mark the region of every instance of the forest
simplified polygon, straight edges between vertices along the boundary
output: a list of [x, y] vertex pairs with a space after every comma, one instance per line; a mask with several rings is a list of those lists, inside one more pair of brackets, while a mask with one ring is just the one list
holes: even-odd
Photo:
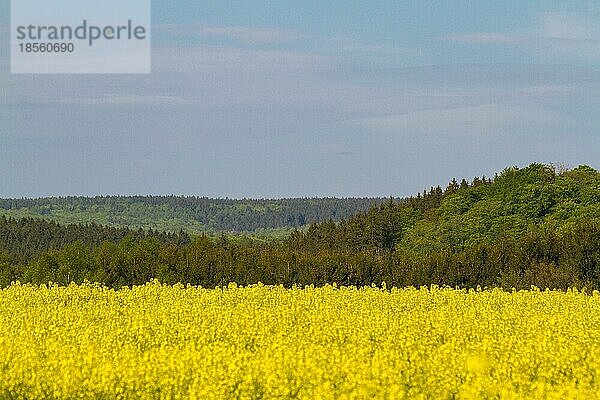
[[[543, 288], [565, 289], [569, 287], [600, 289], [600, 173], [587, 165], [563, 172], [542, 164], [532, 164], [524, 168], [510, 167], [491, 178], [453, 180], [444, 188], [437, 186], [406, 199], [391, 198], [336, 221], [331, 217], [294, 231], [281, 241], [234, 240], [224, 233], [212, 238], [204, 234], [190, 236], [182, 227], [172, 233], [88, 224], [63, 225], [34, 218], [0, 217], [0, 284], [4, 286], [13, 281], [40, 283], [101, 282], [112, 287], [141, 284], [153, 279], [170, 284], [179, 282], [207, 287], [218, 287], [233, 282], [243, 285], [255, 283], [293, 285], [323, 285], [329, 283], [359, 286], [384, 284], [398, 287], [430, 285], [434, 284], [465, 288], [485, 287], [528, 288], [533, 285]], [[15, 208], [40, 206], [45, 200], [14, 200]], [[95, 200], [79, 198], [79, 202], [92, 210]], [[160, 208], [163, 203], [153, 204], [150, 197], [146, 206]], [[185, 198], [175, 198], [168, 201], [186, 203]]]
[[218, 232], [230, 232], [259, 233], [265, 236], [274, 237], [289, 234], [293, 228], [299, 228], [306, 225], [331, 219], [335, 221], [348, 217], [382, 203], [386, 199], [378, 198], [305, 198], [264, 200], [252, 199], [211, 199], [206, 197], [174, 196], [99, 196], [97, 197], [61, 197], [30, 199], [0, 199], [0, 215], [17, 218], [39, 218], [64, 224], [86, 224], [91, 223], [110, 226], [150, 229], [171, 232], [177, 232], [182, 229], [191, 234], [204, 233], [211, 235]]

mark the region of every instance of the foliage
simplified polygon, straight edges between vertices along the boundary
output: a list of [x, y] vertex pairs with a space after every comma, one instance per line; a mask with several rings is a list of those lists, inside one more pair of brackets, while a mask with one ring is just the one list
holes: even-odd
[[105, 241], [115, 242], [128, 237], [135, 240], [140, 240], [147, 237], [154, 237], [163, 243], [190, 243], [189, 235], [181, 231], [177, 233], [164, 233], [151, 230], [145, 231], [140, 229], [135, 230], [119, 227], [109, 227], [92, 224], [85, 225], [81, 224], [62, 226], [56, 223], [30, 218], [16, 219], [0, 216], [0, 249], [7, 253], [8, 261], [14, 264], [25, 264], [48, 250], [57, 250], [64, 246], [78, 241], [90, 247], [98, 246]]
[[[61, 284], [80, 283], [85, 280], [101, 282], [116, 288], [126, 285], [143, 284], [153, 277], [171, 285], [180, 282], [212, 287], [234, 282], [245, 285], [256, 283], [292, 285], [324, 285], [328, 283], [363, 286], [385, 282], [398, 287], [437, 284], [463, 287], [490, 286], [527, 288], [533, 285], [552, 288], [583, 287], [600, 290], [600, 223], [590, 221], [559, 229], [536, 228], [516, 237], [504, 236], [493, 243], [479, 243], [458, 251], [447, 249], [426, 254], [407, 250], [381, 251], [376, 249], [350, 250], [336, 248], [334, 243], [327, 249], [309, 249], [294, 246], [294, 242], [245, 242], [231, 241], [224, 235], [216, 240], [203, 236], [198, 237], [189, 244], [175, 241], [162, 241], [152, 236], [139, 239], [128, 236], [118, 242], [106, 241], [91, 247], [77, 241], [43, 253], [25, 265], [14, 265], [0, 259], [0, 277], [4, 285], [17, 280], [41, 284], [53, 281]], [[10, 253], [4, 252], [4, 260], [10, 260]]]
[[211, 199], [203, 197], [165, 196], [107, 196], [105, 197], [69, 197], [26, 199], [0, 199], [0, 215], [16, 218], [41, 218], [63, 224], [96, 224], [109, 226], [151, 229], [158, 231], [178, 232], [182, 229], [189, 234], [223, 232], [253, 232], [258, 231], [259, 235], [267, 235], [279, 236], [283, 230], [329, 219], [338, 220], [368, 209], [375, 204], [379, 204], [384, 199], [372, 198], [314, 198], [267, 200], [245, 199], [241, 200], [227, 199]]
[[311, 248], [328, 247], [319, 237], [326, 236], [340, 248], [359, 250], [369, 249], [414, 251], [423, 254], [445, 250], [460, 251], [472, 246], [484, 243], [491, 244], [504, 237], [518, 237], [533, 229], [565, 229], [586, 221], [600, 221], [600, 173], [589, 167], [583, 166], [557, 174], [552, 167], [540, 164], [532, 164], [525, 168], [509, 168], [494, 179], [475, 178], [471, 184], [464, 181], [459, 185], [455, 180], [444, 191], [439, 187], [404, 201], [385, 203], [365, 213], [360, 213], [335, 225], [326, 222], [314, 225], [304, 234], [297, 235], [296, 240]]
[[548, 166], [534, 164], [524, 169], [510, 168], [493, 179], [477, 178], [471, 183], [453, 181], [444, 191], [439, 187], [400, 202], [390, 199], [367, 211], [337, 222], [329, 220], [293, 232], [289, 238], [275, 241], [259, 237], [221, 235], [216, 237], [201, 235], [190, 238], [184, 233], [172, 234], [101, 227], [96, 225], [73, 225], [65, 227], [38, 220], [16, 220], [0, 218], [0, 284], [5, 285], [17, 280], [36, 283], [58, 282], [62, 284], [81, 283], [85, 280], [102, 282], [111, 287], [142, 284], [153, 278], [169, 284], [180, 282], [212, 287], [234, 282], [245, 285], [257, 283], [292, 285], [324, 285], [330, 283], [361, 286], [385, 282], [398, 287], [436, 284], [457, 287], [493, 286], [520, 289], [535, 286], [562, 289], [573, 287], [600, 289], [600, 173], [586, 166], [557, 174]]

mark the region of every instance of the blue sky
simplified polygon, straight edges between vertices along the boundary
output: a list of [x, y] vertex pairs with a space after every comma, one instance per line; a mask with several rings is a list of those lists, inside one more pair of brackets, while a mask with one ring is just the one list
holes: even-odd
[[410, 2], [388, 1], [207, 2], [154, 0], [152, 6], [153, 73], [149, 75], [10, 75], [7, 43], [9, 2], [0, 0], [0, 197], [63, 195], [135, 194], [188, 194], [218, 197], [262, 197], [410, 195], [425, 188], [457, 178], [490, 175], [512, 165], [525, 165], [533, 161], [600, 166], [600, 2], [506, 1], [428, 1]]

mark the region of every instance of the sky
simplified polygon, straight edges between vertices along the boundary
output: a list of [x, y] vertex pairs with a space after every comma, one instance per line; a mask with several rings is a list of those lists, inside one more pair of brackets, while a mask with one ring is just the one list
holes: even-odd
[[0, 197], [130, 194], [167, 194], [238, 198], [404, 196], [456, 179], [491, 176], [509, 166], [525, 166], [532, 162], [558, 163], [573, 167], [585, 164], [600, 168], [600, 1], [343, 1], [336, 0], [268, 1], [152, 1], [152, 73], [135, 75], [10, 75], [8, 42], [10, 3], [0, 0]]

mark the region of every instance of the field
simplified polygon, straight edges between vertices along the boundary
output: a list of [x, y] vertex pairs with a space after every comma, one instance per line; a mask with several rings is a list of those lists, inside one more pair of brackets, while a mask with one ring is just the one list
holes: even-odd
[[538, 290], [505, 292], [500, 290], [465, 291], [439, 288], [404, 289], [313, 287], [289, 289], [259, 285], [242, 288], [234, 285], [218, 290], [153, 283], [117, 291], [93, 284], [41, 287], [17, 284], [0, 291], [0, 398], [143, 398], [251, 399], [294, 398], [308, 399], [485, 398], [595, 398], [600, 391], [600, 294]]

